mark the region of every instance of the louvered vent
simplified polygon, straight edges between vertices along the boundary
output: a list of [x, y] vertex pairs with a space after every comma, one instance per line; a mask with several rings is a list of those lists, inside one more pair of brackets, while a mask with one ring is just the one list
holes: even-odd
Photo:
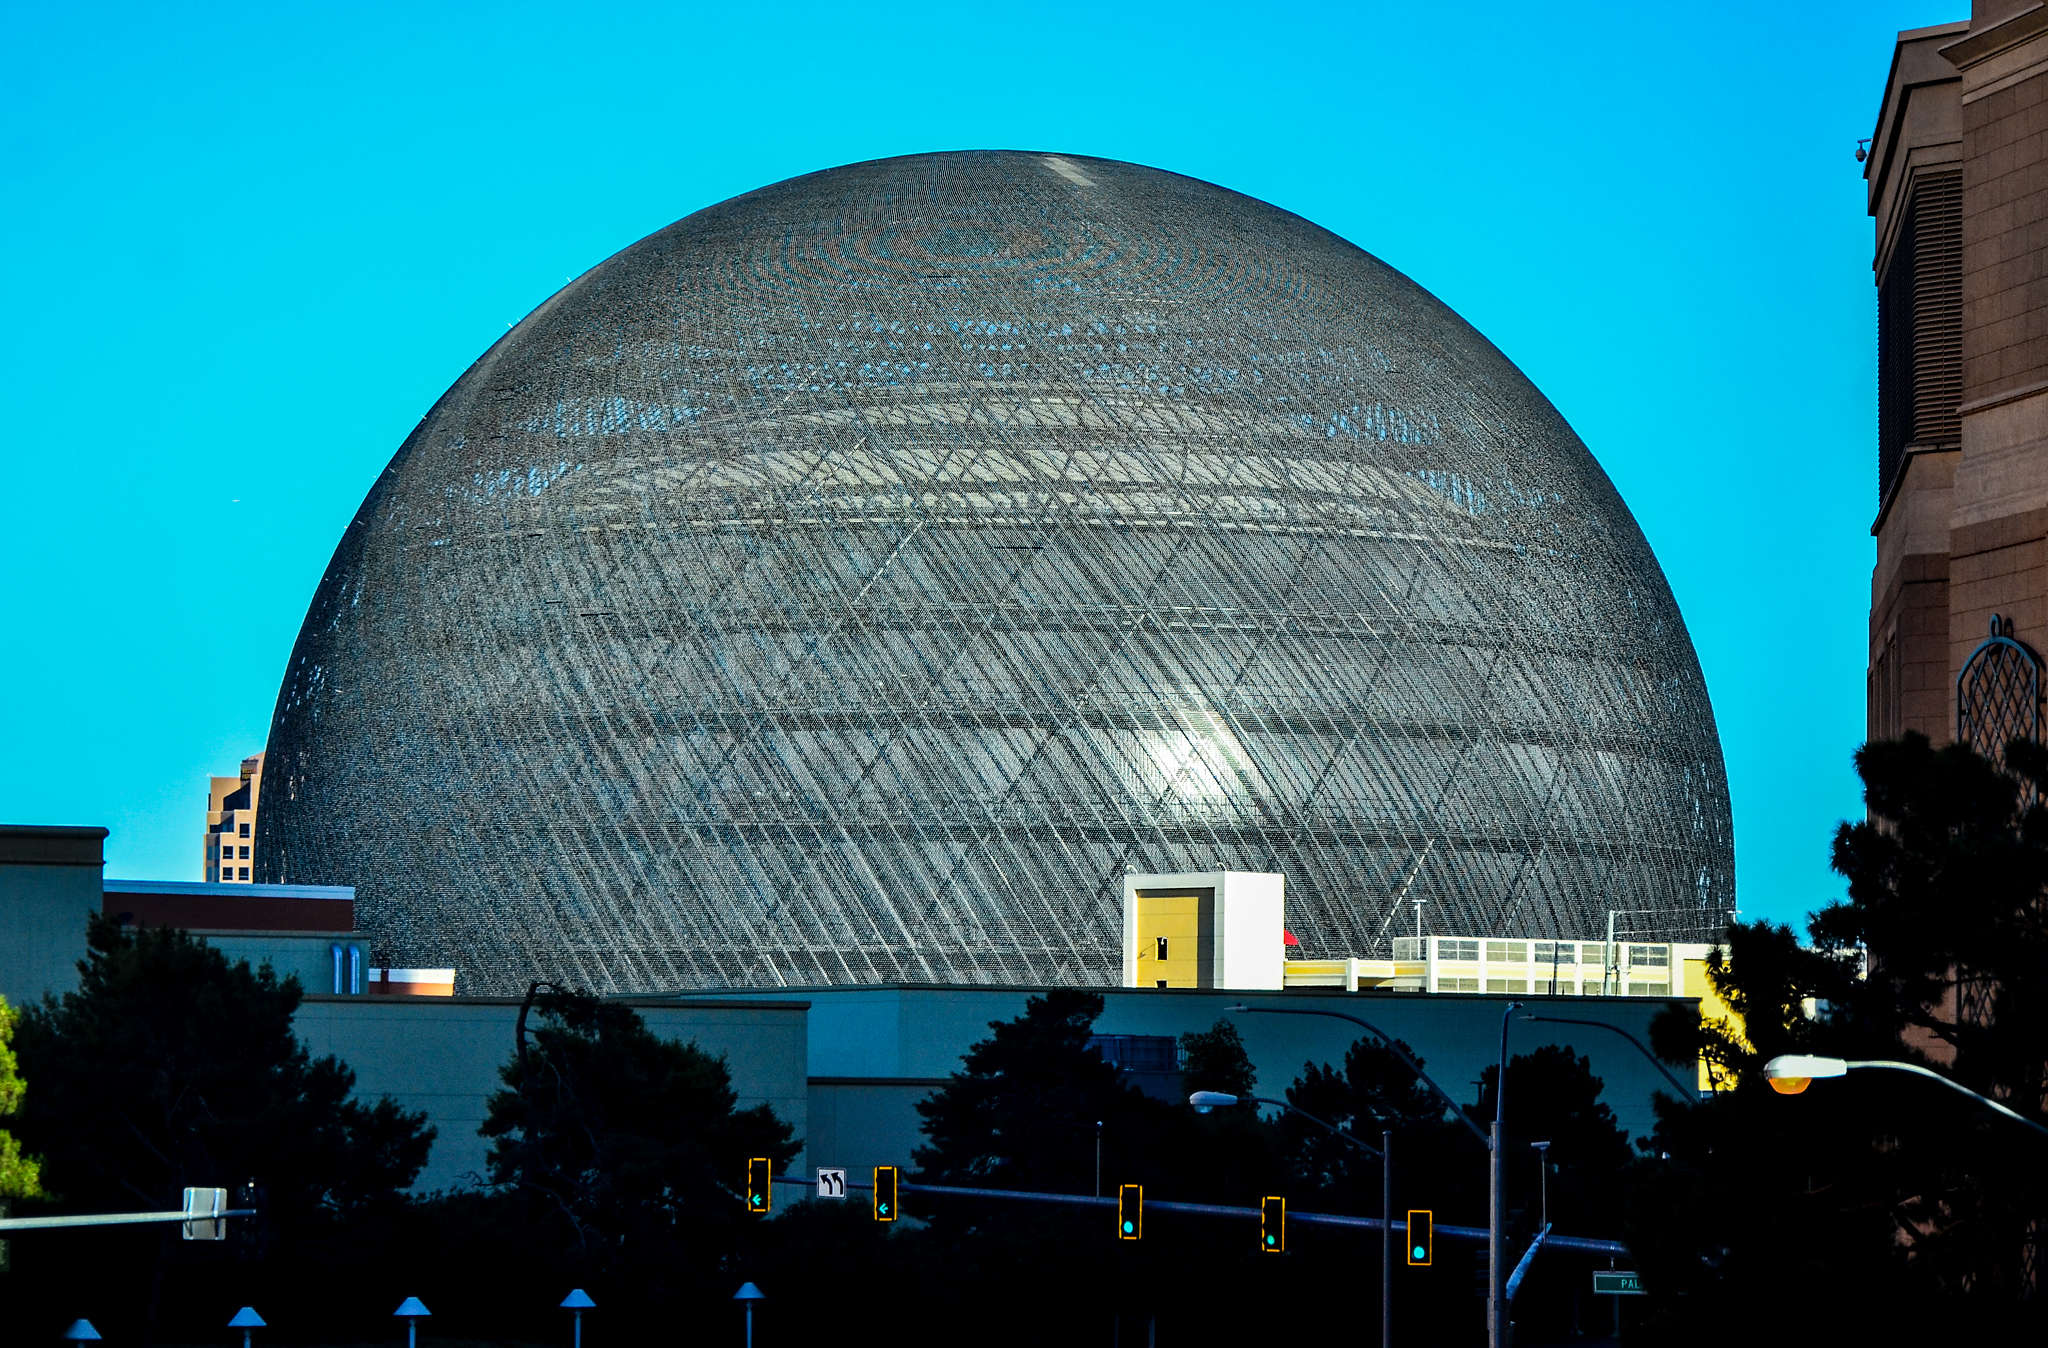
[[1909, 446], [1958, 445], [1960, 438], [1961, 345], [1960, 341], [1961, 191], [1959, 173], [1920, 175], [1913, 183], [1904, 220], [1879, 292], [1880, 500], [1890, 490]]

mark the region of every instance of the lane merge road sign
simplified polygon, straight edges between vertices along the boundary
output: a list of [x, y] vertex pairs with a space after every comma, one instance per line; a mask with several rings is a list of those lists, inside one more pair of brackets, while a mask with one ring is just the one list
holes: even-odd
[[1634, 1271], [1595, 1271], [1593, 1275], [1593, 1291], [1597, 1294], [1620, 1295], [1646, 1295], [1639, 1273]]

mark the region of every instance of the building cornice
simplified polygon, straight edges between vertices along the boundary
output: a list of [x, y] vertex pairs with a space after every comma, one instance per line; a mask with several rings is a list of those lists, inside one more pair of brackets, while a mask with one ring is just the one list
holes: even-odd
[[2048, 30], [2048, 0], [2038, 0], [2034, 5], [1980, 32], [1973, 32], [1961, 40], [1938, 48], [1939, 53], [1959, 70], [1966, 71]]
[[1869, 531], [1873, 538], [1879, 534], [1894, 504], [1902, 495], [1905, 482], [1915, 459], [1922, 455], [1960, 452], [1960, 443], [1937, 442], [1908, 445], [1902, 451], [1901, 463], [1881, 504], [1880, 509]]
[[1966, 416], [2036, 396], [2048, 391], [2048, 379], [1961, 403], [1957, 410], [1960, 415]]

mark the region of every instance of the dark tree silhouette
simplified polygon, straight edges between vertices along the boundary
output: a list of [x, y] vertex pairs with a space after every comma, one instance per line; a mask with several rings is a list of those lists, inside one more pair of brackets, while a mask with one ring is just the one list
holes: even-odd
[[[44, 1183], [54, 1200], [71, 1212], [177, 1209], [185, 1186], [235, 1188], [257, 1178], [265, 1195], [262, 1248], [286, 1281], [291, 1267], [331, 1261], [339, 1245], [379, 1232], [398, 1217], [435, 1135], [423, 1118], [384, 1099], [369, 1103], [352, 1098], [354, 1074], [333, 1056], [313, 1060], [291, 1028], [303, 992], [296, 980], [229, 960], [203, 941], [171, 929], [129, 930], [96, 915], [89, 922], [78, 990], [23, 1010], [15, 1044], [23, 1075], [33, 1084], [18, 1123], [23, 1144], [45, 1159]], [[109, 1308], [115, 1326], [137, 1336], [152, 1336], [163, 1312], [176, 1324], [226, 1276], [221, 1261], [252, 1250], [182, 1242], [175, 1224], [96, 1233], [89, 1241], [119, 1268], [143, 1270], [148, 1293]], [[76, 1253], [48, 1274], [61, 1287], [77, 1263]], [[54, 1248], [46, 1240], [21, 1251], [31, 1263]]]
[[[1836, 1323], [1819, 1305], [1854, 1305], [1890, 1339], [2010, 1330], [2043, 1303], [2041, 1218], [2048, 1213], [2048, 1141], [1938, 1086], [1897, 1074], [1858, 1071], [1787, 1098], [1763, 1080], [1762, 1064], [1782, 1053], [1904, 1061], [1930, 1067], [2039, 1120], [2048, 1078], [2048, 812], [2041, 807], [2048, 755], [2029, 741], [2010, 745], [2003, 770], [1961, 744], [1938, 748], [1911, 733], [1897, 741], [1869, 743], [1856, 756], [1869, 817], [1837, 829], [1832, 860], [1849, 893], [1812, 916], [1807, 946], [1787, 926], [1732, 924], [1708, 974], [1740, 1022], [1709, 1023], [1672, 1011], [1653, 1024], [1653, 1044], [1668, 1057], [1700, 1051], [1727, 1088], [1699, 1107], [1661, 1106], [1654, 1155], [1632, 1176], [1630, 1228], [1657, 1311], [1678, 1343], [1710, 1337], [1685, 1308], [1704, 1299], [1739, 1307], [1788, 1338], [1828, 1332]], [[1826, 1304], [1805, 1289], [1830, 1288]]]
[[777, 1173], [802, 1149], [789, 1126], [765, 1104], [739, 1110], [724, 1057], [655, 1035], [632, 1007], [566, 990], [535, 996], [539, 1019], [528, 1046], [499, 1069], [506, 1088], [490, 1098], [481, 1134], [494, 1140], [488, 1163], [490, 1180], [523, 1200], [531, 1217], [560, 1230], [563, 1241], [593, 1268], [610, 1268], [623, 1247], [633, 1255], [716, 1242], [743, 1216], [743, 1185], [748, 1157], [769, 1157]]

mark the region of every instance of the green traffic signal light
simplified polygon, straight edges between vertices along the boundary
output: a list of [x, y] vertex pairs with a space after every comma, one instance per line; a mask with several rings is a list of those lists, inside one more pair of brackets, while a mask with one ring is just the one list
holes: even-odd
[[1433, 1263], [1433, 1212], [1429, 1210], [1410, 1210], [1407, 1215], [1408, 1253], [1407, 1264], [1414, 1266], [1427, 1266]]
[[751, 1158], [748, 1163], [746, 1197], [747, 1210], [752, 1213], [766, 1214], [771, 1206], [772, 1167], [769, 1158]]
[[1285, 1219], [1286, 1203], [1284, 1197], [1267, 1197], [1261, 1201], [1261, 1248], [1263, 1252], [1283, 1253], [1285, 1249]]
[[899, 1172], [896, 1166], [877, 1166], [874, 1173], [874, 1218], [879, 1221], [889, 1222], [896, 1220]]
[[1120, 1186], [1118, 1200], [1118, 1238], [1126, 1240], [1136, 1240], [1142, 1238], [1142, 1186], [1134, 1184]]

